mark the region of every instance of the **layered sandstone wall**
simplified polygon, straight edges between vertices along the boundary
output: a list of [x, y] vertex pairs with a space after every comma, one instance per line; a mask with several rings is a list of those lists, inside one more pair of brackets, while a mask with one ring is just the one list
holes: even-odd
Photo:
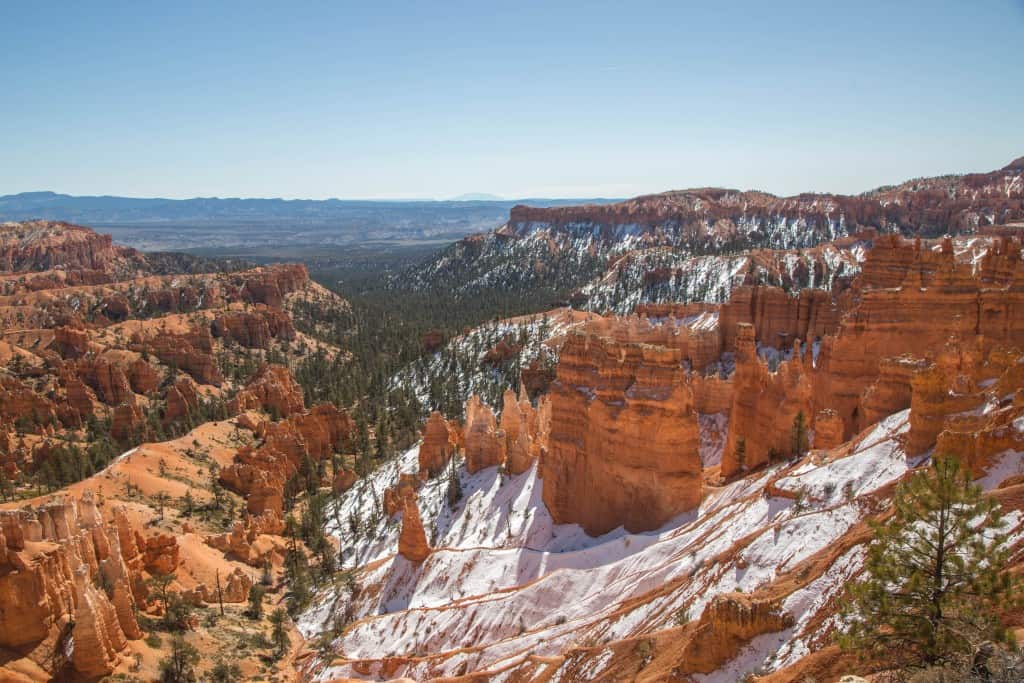
[[1024, 218], [1022, 171], [1017, 160], [1004, 168], [989, 173], [919, 180], [857, 196], [803, 194], [787, 198], [756, 191], [744, 192], [720, 188], [700, 188], [643, 196], [612, 204], [565, 207], [534, 207], [519, 205], [512, 208], [508, 223], [499, 234], [506, 236], [522, 236], [536, 229], [547, 228], [610, 240], [637, 233], [646, 244], [685, 240], [692, 243], [719, 243], [757, 227], [753, 239], [768, 237], [771, 242], [803, 246], [838, 237], [864, 227], [931, 235], [953, 232], [971, 232], [991, 222], [1003, 223]]
[[541, 463], [544, 501], [557, 523], [578, 523], [591, 535], [600, 535], [621, 525], [633, 532], [656, 528], [678, 514], [699, 504], [702, 488], [697, 418], [692, 388], [681, 370], [683, 358], [681, 350], [636, 342], [622, 343], [593, 332], [570, 335], [562, 349], [557, 378], [551, 389], [551, 422], [548, 451]]
[[[689, 426], [675, 447], [659, 442], [667, 426], [691, 425], [691, 414], [728, 414], [728, 434], [721, 462], [721, 474], [727, 477], [766, 464], [772, 455], [787, 457], [803, 442], [814, 448], [833, 448], [863, 428], [895, 412], [912, 407], [908, 452], [925, 452], [944, 434], [951, 443], [950, 417], [979, 406], [978, 390], [962, 383], [976, 359], [995, 347], [1024, 347], [1024, 271], [1020, 243], [1007, 239], [994, 242], [982, 253], [957, 252], [951, 239], [928, 243], [883, 236], [868, 253], [863, 273], [849, 289], [837, 295], [807, 289], [794, 297], [775, 287], [742, 287], [723, 305], [644, 306], [640, 317], [596, 318], [567, 340], [551, 392], [552, 420], [549, 452], [542, 466], [545, 500], [557, 521], [578, 521], [589, 531], [605, 531], [624, 522], [628, 528], [650, 528], [673, 508], [660, 499], [672, 485], [636, 486], [645, 470], [663, 476], [667, 452], [675, 450], [694, 456], [696, 428]], [[960, 357], [941, 361], [951, 339]], [[696, 497], [674, 496], [683, 505], [692, 505]], [[688, 474], [700, 475], [699, 462]], [[644, 507], [626, 502], [634, 496]]]
[[981, 262], [957, 260], [949, 240], [932, 249], [918, 241], [883, 238], [868, 254], [862, 275], [856, 283], [857, 302], [842, 319], [835, 334], [824, 340], [816, 374], [815, 394], [817, 407], [835, 409], [843, 419], [847, 437], [890, 406], [906, 405], [906, 374], [889, 359], [905, 356], [925, 360], [935, 357], [951, 337], [969, 343], [978, 338], [987, 349], [997, 345], [1024, 347], [1024, 269], [1019, 241], [1003, 240], [992, 247]]

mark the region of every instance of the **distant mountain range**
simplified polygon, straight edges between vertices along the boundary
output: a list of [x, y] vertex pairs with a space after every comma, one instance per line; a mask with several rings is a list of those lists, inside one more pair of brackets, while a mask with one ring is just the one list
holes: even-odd
[[611, 199], [536, 199], [498, 200], [475, 194], [444, 201], [419, 200], [403, 201], [367, 200], [291, 200], [276, 198], [198, 198], [188, 199], [134, 198], [111, 196], [75, 196], [43, 191], [0, 196], [0, 222], [39, 219], [62, 221], [93, 227], [112, 234], [117, 241], [144, 250], [168, 250], [285, 244], [335, 245], [369, 241], [404, 240], [454, 240], [473, 233], [491, 230], [506, 222], [511, 208], [520, 203], [543, 208], [587, 203], [610, 203]]

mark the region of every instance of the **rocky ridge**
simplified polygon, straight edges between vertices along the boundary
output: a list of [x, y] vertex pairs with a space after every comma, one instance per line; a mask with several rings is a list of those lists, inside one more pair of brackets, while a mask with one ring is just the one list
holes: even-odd
[[465, 302], [500, 287], [519, 297], [543, 297], [551, 305], [570, 300], [577, 308], [626, 314], [640, 303], [725, 301], [733, 284], [771, 284], [793, 290], [806, 287], [829, 288], [856, 275], [861, 243], [880, 233], [933, 238], [946, 233], [992, 233], [995, 226], [1024, 219], [1024, 175], [1019, 160], [991, 173], [921, 179], [855, 196], [808, 194], [779, 198], [768, 193], [706, 188], [643, 196], [614, 204], [567, 207], [513, 207], [507, 223], [493, 232], [466, 237], [430, 261], [399, 276], [393, 286], [423, 290], [440, 289]]

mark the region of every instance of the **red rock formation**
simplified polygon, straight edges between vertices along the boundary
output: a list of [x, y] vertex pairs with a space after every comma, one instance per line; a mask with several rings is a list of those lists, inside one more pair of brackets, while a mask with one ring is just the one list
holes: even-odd
[[64, 378], [66, 400], [62, 407], [67, 411], [61, 413], [61, 421], [70, 425], [80, 425], [87, 419], [95, 414], [94, 404], [96, 397], [93, 391], [75, 375], [71, 374]]
[[980, 477], [992, 463], [992, 457], [1003, 452], [1024, 450], [1024, 432], [1017, 421], [1024, 413], [1017, 398], [1024, 380], [1024, 365], [1020, 361], [1020, 350], [997, 348], [982, 358], [975, 348], [965, 348], [953, 340], [945, 351], [937, 356], [935, 363], [917, 372], [912, 378], [910, 428], [905, 437], [905, 446], [908, 453], [922, 453], [934, 447], [936, 453], [952, 454], [962, 459]]
[[509, 389], [503, 394], [503, 406], [500, 423], [500, 433], [504, 434], [505, 469], [512, 475], [520, 474], [528, 470], [534, 461], [540, 455], [542, 439], [546, 444], [546, 435], [539, 435], [533, 408], [523, 389], [519, 398]]
[[735, 347], [737, 326], [742, 323], [753, 325], [755, 337], [760, 343], [777, 348], [790, 348], [795, 340], [813, 340], [834, 332], [838, 325], [841, 309], [833, 298], [834, 294], [820, 289], [803, 289], [794, 297], [778, 287], [742, 287], [733, 291], [729, 301], [721, 307], [720, 322], [723, 348], [728, 349]]
[[119, 322], [128, 318], [132, 313], [130, 304], [126, 296], [119, 293], [115, 293], [103, 298], [99, 305], [99, 309], [104, 317], [113, 322]]
[[219, 471], [219, 481], [226, 487], [246, 497], [247, 509], [250, 514], [260, 514], [267, 511], [283, 511], [283, 494], [285, 481], [276, 469], [285, 470], [285, 463], [280, 463], [273, 457], [258, 458], [252, 449], [244, 448], [236, 456], [235, 462]]
[[958, 261], [949, 242], [942, 243], [938, 250], [925, 249], [920, 242], [908, 242], [895, 237], [880, 238], [868, 253], [863, 273], [856, 283], [857, 301], [842, 320], [834, 336], [824, 340], [815, 389], [816, 396], [827, 396], [833, 409], [845, 420], [847, 437], [863, 424], [861, 398], [869, 399], [867, 409], [877, 414], [871, 403], [877, 400], [868, 389], [887, 370], [881, 361], [910, 354], [926, 358], [944, 347], [950, 335], [967, 343], [979, 335], [989, 344], [1024, 345], [1024, 322], [1019, 312], [1024, 306], [1024, 272], [1018, 243], [1007, 241], [993, 246], [979, 268], [971, 261]]
[[136, 533], [136, 542], [142, 553], [142, 563], [146, 570], [153, 574], [169, 574], [175, 572], [180, 562], [179, 547], [176, 536], [168, 534], [160, 534], [147, 538], [143, 538]]
[[54, 346], [61, 356], [67, 359], [75, 359], [85, 355], [88, 350], [88, 333], [83, 329], [75, 328], [67, 326], [61, 326], [54, 329]]
[[[729, 434], [722, 457], [721, 472], [725, 477], [766, 464], [773, 453], [779, 456], [794, 455], [792, 434], [797, 415], [803, 413], [807, 433], [812, 427], [812, 384], [810, 375], [806, 372], [799, 341], [795, 342], [791, 359], [780, 363], [777, 370], [773, 372], [757, 355], [753, 326], [742, 322], [738, 327], [735, 357], [736, 368], [733, 380], [733, 403], [730, 411]], [[739, 462], [740, 450], [744, 453], [743, 462]], [[738, 448], [741, 441], [745, 444], [743, 449]]]
[[182, 421], [186, 421], [198, 411], [199, 405], [199, 398], [195, 382], [189, 376], [182, 376], [166, 391], [166, 404], [163, 419], [164, 425]]
[[[52, 649], [37, 646], [48, 642], [62, 648], [68, 634], [73, 638], [74, 647], [70, 652], [70, 662], [79, 675], [94, 677], [111, 673], [128, 639], [142, 636], [134, 615], [132, 587], [116, 528], [103, 526], [91, 496], [75, 502], [56, 501], [33, 510], [0, 511], [0, 646], [28, 652], [44, 670], [53, 664]], [[101, 575], [111, 589], [110, 595], [99, 587]]]
[[680, 658], [686, 673], [711, 673], [736, 656], [744, 645], [756, 636], [785, 629], [792, 624], [792, 618], [782, 610], [778, 602], [737, 593], [727, 593], [715, 597], [704, 609], [694, 632], [686, 645]]
[[103, 356], [90, 355], [77, 361], [76, 366], [77, 375], [95, 391], [97, 397], [104, 403], [111, 406], [115, 406], [128, 401], [134, 400], [134, 393], [123, 368], [118, 364]]
[[72, 635], [74, 646], [71, 659], [75, 670], [86, 676], [103, 676], [112, 672], [117, 663], [117, 653], [127, 647], [127, 640], [117, 621], [116, 611], [111, 603], [95, 586], [88, 582], [89, 568], [83, 565], [76, 569], [74, 575], [74, 587], [75, 605]]
[[156, 367], [141, 358], [132, 362], [128, 370], [128, 378], [132, 389], [135, 393], [142, 394], [149, 394], [157, 390], [162, 380], [161, 374]]
[[239, 450], [232, 464], [220, 470], [219, 480], [227, 487], [247, 497], [247, 508], [250, 513], [259, 514], [267, 510], [282, 511], [284, 485], [299, 469], [307, 458], [314, 463], [329, 457], [345, 442], [354, 428], [354, 423], [346, 413], [329, 404], [314, 406], [308, 413], [294, 415], [280, 422], [264, 422], [259, 425], [257, 434], [264, 442], [257, 447], [248, 446]]
[[420, 477], [424, 479], [436, 476], [442, 472], [455, 451], [457, 440], [455, 432], [439, 412], [434, 411], [427, 420], [424, 430], [424, 436], [418, 453], [419, 473]]
[[537, 358], [531, 360], [529, 364], [520, 370], [520, 379], [521, 385], [530, 397], [546, 392], [550, 383], [553, 378], [553, 374], [546, 369], [546, 361], [547, 355], [542, 348]]
[[305, 408], [302, 388], [296, 383], [289, 370], [283, 366], [270, 364], [262, 366], [242, 391], [237, 394], [229, 403], [229, 411], [234, 414], [249, 410], [265, 411], [277, 416], [286, 417], [302, 412]]
[[843, 421], [836, 412], [829, 409], [821, 409], [814, 418], [814, 436], [812, 446], [817, 449], [832, 449], [843, 443]]
[[504, 462], [505, 442], [505, 434], [497, 429], [496, 419], [490, 408], [474, 395], [466, 402], [466, 419], [464, 433], [465, 456], [467, 471], [471, 474], [486, 468], [496, 466]]
[[0, 223], [0, 271], [42, 271], [60, 267], [69, 271], [84, 270], [103, 271], [113, 266], [115, 261], [133, 253], [129, 250], [113, 246], [111, 236], [98, 234], [87, 228], [59, 222], [31, 221], [23, 223]]
[[910, 355], [880, 360], [878, 377], [864, 392], [860, 400], [859, 429], [876, 423], [887, 416], [910, 407], [911, 399], [911, 377], [924, 367], [927, 363]]
[[700, 243], [734, 238], [741, 223], [758, 225], [761, 233], [780, 242], [779, 233], [792, 227], [792, 222], [799, 219], [801, 238], [813, 235], [829, 240], [837, 230], [858, 226], [913, 231], [928, 235], [972, 230], [978, 225], [987, 224], [993, 215], [997, 224], [1024, 218], [1022, 171], [1012, 165], [986, 174], [920, 179], [868, 194], [855, 196], [803, 194], [792, 197], [778, 197], [762, 192], [746, 192], [717, 188], [699, 188], [644, 196], [612, 204], [539, 208], [520, 205], [512, 208], [508, 223], [499, 233], [506, 237], [518, 237], [540, 228], [597, 236], [608, 241], [619, 238], [624, 230], [636, 233], [647, 243], [655, 244], [682, 237]]
[[133, 394], [130, 400], [115, 407], [111, 418], [111, 436], [117, 441], [124, 442], [134, 439], [139, 435], [145, 424], [145, 417]]
[[309, 280], [305, 266], [294, 264], [282, 264], [246, 272], [242, 290], [244, 298], [255, 303], [262, 303], [274, 308], [280, 308], [286, 295], [292, 292], [297, 291], [307, 284]]
[[384, 514], [388, 517], [393, 517], [398, 511], [402, 509], [407, 499], [411, 498], [415, 500], [416, 495], [416, 491], [420, 483], [419, 479], [413, 475], [404, 473], [399, 475], [399, 479], [396, 484], [385, 489], [383, 496], [383, 504]]
[[484, 353], [481, 363], [486, 365], [497, 366], [501, 365], [515, 357], [519, 354], [522, 349], [520, 345], [511, 343], [503, 338], [493, 347]]
[[57, 410], [53, 403], [45, 397], [37, 395], [31, 388], [16, 378], [8, 375], [0, 375], [0, 423], [7, 422], [24, 427], [27, 431], [38, 432], [43, 427], [57, 421]]
[[295, 338], [295, 332], [290, 316], [282, 310], [270, 308], [259, 303], [251, 310], [235, 310], [224, 312], [216, 317], [210, 327], [213, 337], [232, 341], [249, 348], [268, 348], [272, 339], [290, 340]]
[[698, 449], [698, 429], [692, 389], [680, 367], [684, 358], [681, 349], [634, 341], [620, 342], [590, 331], [570, 335], [562, 349], [556, 382], [551, 387], [551, 422], [548, 452], [541, 464], [544, 501], [556, 522], [578, 522], [589, 534], [598, 535], [622, 525], [633, 532], [656, 528], [677, 514], [696, 506], [701, 500], [701, 464]]
[[220, 602], [227, 603], [242, 603], [248, 600], [249, 592], [254, 584], [253, 578], [237, 567], [220, 580], [220, 589], [218, 593], [216, 585], [210, 586], [200, 583], [195, 588], [181, 592], [182, 598], [187, 602], [196, 606], [200, 606], [204, 603], [215, 605]]
[[260, 542], [260, 536], [279, 535], [284, 532], [284, 523], [279, 515], [272, 509], [268, 509], [259, 515], [247, 515], [243, 521], [235, 521], [231, 532], [218, 535], [206, 536], [205, 543], [254, 567], [261, 567], [277, 551], [274, 544]]
[[250, 590], [254, 584], [253, 580], [250, 576], [236, 567], [235, 570], [228, 575], [221, 592], [219, 598], [228, 603], [242, 603], [247, 601], [249, 596]]
[[212, 339], [209, 329], [205, 327], [194, 328], [187, 334], [173, 334], [163, 333], [148, 339], [143, 339], [137, 335], [132, 345], [135, 350], [148, 352], [154, 355], [167, 365], [181, 370], [192, 376], [198, 383], [219, 386], [224, 379], [212, 355]]
[[398, 550], [400, 555], [413, 562], [421, 562], [429, 556], [430, 549], [419, 513], [415, 495], [405, 498], [403, 509], [402, 526], [400, 534]]

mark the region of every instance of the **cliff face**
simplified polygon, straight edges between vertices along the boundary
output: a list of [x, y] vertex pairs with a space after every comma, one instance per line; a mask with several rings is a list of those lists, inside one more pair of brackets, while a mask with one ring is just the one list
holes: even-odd
[[785, 246], [807, 246], [799, 240], [824, 241], [844, 233], [847, 225], [900, 230], [926, 235], [968, 231], [991, 222], [1004, 223], [1024, 217], [1024, 174], [1015, 163], [991, 173], [920, 180], [858, 196], [807, 194], [780, 198], [764, 192], [747, 192], [718, 188], [703, 188], [643, 196], [614, 204], [540, 208], [518, 205], [511, 210], [507, 233], [520, 236], [541, 228], [597, 235], [606, 240], [637, 234], [656, 241], [669, 237], [691, 241], [728, 240], [739, 235], [776, 244], [792, 241]]
[[501, 414], [500, 429], [505, 439], [505, 468], [509, 474], [516, 475], [525, 472], [537, 461], [543, 458], [546, 453], [549, 440], [550, 424], [550, 399], [546, 396], [541, 396], [535, 409], [527, 396], [524, 384], [518, 397], [509, 389], [503, 394], [503, 409]]
[[0, 513], [0, 646], [40, 654], [39, 666], [52, 666], [46, 647], [33, 649], [45, 640], [56, 642], [59, 648], [71, 643], [70, 662], [74, 670], [83, 676], [98, 677], [111, 673], [128, 640], [142, 637], [134, 612], [135, 598], [131, 571], [122, 550], [121, 538], [115, 525], [104, 525], [91, 495], [79, 500], [49, 503], [34, 511], [6, 511]]
[[622, 525], [632, 532], [656, 528], [681, 512], [695, 507], [701, 500], [701, 465], [698, 449], [698, 428], [692, 388], [679, 370], [684, 357], [681, 349], [634, 342], [621, 342], [592, 333], [571, 335], [562, 349], [557, 378], [551, 389], [551, 422], [548, 451], [541, 464], [544, 501], [556, 522], [578, 522], [589, 534], [599, 535]]
[[783, 612], [779, 603], [768, 600], [752, 598], [742, 594], [733, 593], [716, 596], [704, 610], [689, 640], [684, 648], [682, 661], [687, 672], [712, 673], [735, 656], [746, 642], [758, 635], [779, 631], [791, 625], [793, 619]]
[[820, 407], [834, 408], [844, 420], [846, 436], [866, 423], [862, 415], [866, 410], [872, 417], [889, 406], [906, 404], [907, 395], [904, 380], [898, 379], [899, 371], [887, 358], [934, 358], [952, 337], [967, 343], [979, 338], [987, 349], [995, 345], [1024, 346], [1024, 327], [1020, 314], [1024, 309], [1024, 273], [1019, 242], [1006, 239], [993, 241], [982, 258], [969, 261], [959, 258], [950, 239], [930, 248], [923, 243], [884, 237], [869, 253], [862, 276], [857, 280], [857, 305], [850, 305], [834, 335], [823, 340], [815, 388]]
[[124, 261], [138, 256], [133, 250], [113, 246], [111, 236], [97, 234], [91, 230], [68, 224], [43, 221], [33, 221], [24, 223], [0, 223], [0, 271], [43, 271], [60, 268], [70, 271], [105, 271], [119, 261]]
[[297, 264], [287, 264], [279, 266], [257, 269], [246, 274], [242, 281], [241, 291], [244, 299], [254, 303], [261, 303], [273, 308], [281, 308], [284, 302], [284, 298], [287, 294], [297, 291], [309, 282], [308, 272], [304, 265]]
[[[551, 439], [542, 466], [545, 500], [557, 521], [579, 522], [589, 533], [601, 533], [624, 523], [629, 530], [650, 529], [700, 501], [699, 486], [681, 484], [687, 476], [697, 482], [702, 470], [700, 459], [680, 463], [697, 453], [696, 414], [728, 414], [727, 435], [721, 455], [720, 474], [728, 478], [796, 453], [796, 449], [835, 447], [863, 428], [901, 410], [912, 408], [907, 452], [926, 452], [949, 427], [948, 417], [976, 408], [981, 398], [969, 385], [978, 361], [995, 348], [1024, 347], [1020, 313], [1024, 313], [1024, 271], [1020, 243], [1009, 239], [921, 242], [883, 236], [866, 255], [863, 273], [840, 293], [806, 289], [792, 296], [774, 287], [739, 287], [726, 304], [649, 305], [638, 308], [639, 317], [597, 317], [566, 341], [551, 394]], [[506, 439], [516, 421], [506, 398]]]

